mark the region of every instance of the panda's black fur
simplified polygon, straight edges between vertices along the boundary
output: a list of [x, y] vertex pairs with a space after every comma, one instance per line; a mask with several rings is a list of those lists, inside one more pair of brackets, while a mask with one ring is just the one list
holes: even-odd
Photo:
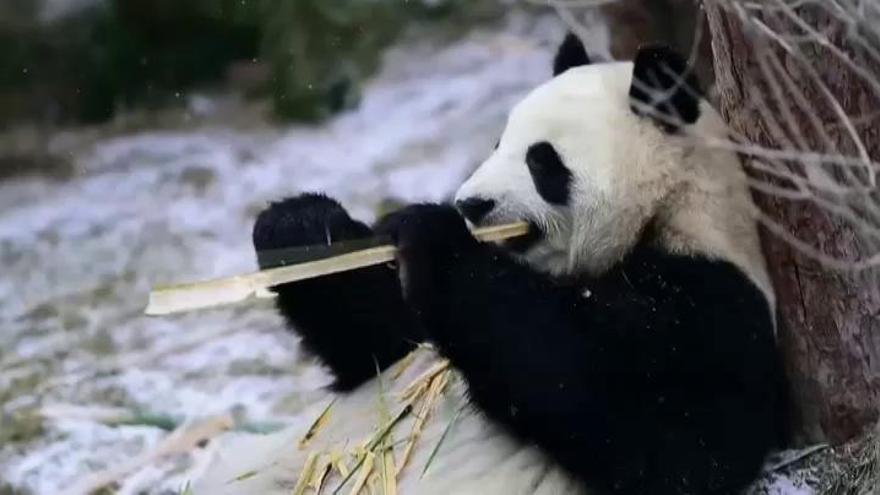
[[[651, 226], [642, 231], [640, 241], [614, 266], [599, 276], [555, 277], [534, 270], [497, 246], [475, 242], [459, 213], [452, 206], [425, 204], [410, 206], [381, 220], [374, 230], [352, 219], [337, 202], [323, 195], [307, 194], [275, 203], [259, 215], [253, 234], [257, 251], [366, 238], [378, 234], [387, 236], [400, 248], [397, 266], [378, 266], [277, 287], [279, 311], [336, 376], [336, 388], [347, 391], [372, 378], [424, 340], [431, 341], [464, 377], [474, 406], [520, 441], [534, 445], [598, 493], [636, 495], [735, 494], [757, 476], [767, 453], [783, 441], [784, 383], [774, 337], [773, 317], [764, 294], [741, 270], [724, 260], [673, 254], [657, 247]], [[559, 184], [563, 172], [551, 174], [556, 198], [562, 197]], [[532, 174], [540, 191], [542, 174]]]
[[[334, 389], [341, 391], [351, 390], [376, 374], [377, 367], [384, 369], [409, 352], [424, 338], [412, 312], [404, 302], [396, 273], [382, 265], [303, 281], [278, 288], [277, 308], [301, 336], [304, 346], [322, 359], [335, 373]], [[315, 245], [369, 238], [373, 232], [366, 224], [352, 220], [339, 203], [320, 194], [306, 194], [274, 203], [260, 214], [253, 231], [253, 241], [258, 253], [286, 247]], [[260, 259], [260, 267], [276, 266], [271, 260]]]

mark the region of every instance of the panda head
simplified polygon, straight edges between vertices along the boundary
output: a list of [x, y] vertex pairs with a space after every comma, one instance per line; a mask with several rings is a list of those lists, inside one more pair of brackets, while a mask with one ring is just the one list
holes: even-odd
[[632, 62], [590, 64], [581, 41], [569, 34], [555, 58], [554, 77], [528, 94], [512, 111], [496, 149], [456, 193], [456, 206], [473, 225], [488, 225], [523, 220], [532, 225], [531, 234], [506, 246], [537, 268], [558, 275], [602, 272], [623, 256], [638, 242], [646, 226], [651, 225], [667, 249], [713, 255], [750, 265], [744, 269], [761, 271], [763, 267], [748, 190], [738, 159], [728, 151], [705, 145], [707, 139], [725, 137], [724, 123], [701, 96], [698, 83], [681, 57], [664, 47], [643, 47]]

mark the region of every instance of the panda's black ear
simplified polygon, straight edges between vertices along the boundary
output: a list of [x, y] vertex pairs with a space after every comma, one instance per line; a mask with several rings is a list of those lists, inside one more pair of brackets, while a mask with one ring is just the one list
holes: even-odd
[[640, 48], [634, 60], [633, 78], [630, 90], [631, 108], [638, 115], [651, 117], [664, 129], [673, 132], [682, 125], [695, 123], [700, 115], [699, 103], [703, 95], [698, 80], [684, 58], [666, 46], [653, 45]]
[[583, 44], [579, 38], [573, 33], [569, 32], [563, 41], [558, 50], [554, 60], [553, 75], [558, 75], [573, 67], [581, 66], [590, 64], [590, 60]]

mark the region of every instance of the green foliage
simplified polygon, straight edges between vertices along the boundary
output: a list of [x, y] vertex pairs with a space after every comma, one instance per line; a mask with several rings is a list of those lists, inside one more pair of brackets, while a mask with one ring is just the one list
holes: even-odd
[[220, 0], [200, 0], [188, 2], [165, 0], [116, 0], [95, 17], [83, 51], [84, 65], [80, 75], [82, 105], [79, 113], [81, 120], [98, 121], [111, 117], [117, 104], [131, 105], [138, 103], [154, 104], [166, 101], [194, 85], [219, 79], [231, 61], [253, 57], [257, 52], [260, 36], [255, 13], [227, 5], [242, 5], [240, 1]]
[[53, 111], [88, 123], [109, 119], [120, 106], [165, 104], [191, 87], [222, 79], [233, 61], [253, 61], [265, 65], [270, 76], [263, 90], [272, 98], [278, 117], [311, 121], [321, 119], [357, 103], [360, 83], [377, 69], [382, 51], [411, 22], [432, 22], [445, 19], [452, 25], [461, 23], [456, 16], [465, 11], [478, 11], [488, 0], [452, 0], [427, 2], [416, 0], [186, 0], [106, 0], [105, 4], [46, 26], [38, 23], [7, 25], [0, 22], [0, 43], [5, 49], [0, 63], [0, 103], [20, 101], [23, 90], [44, 100], [47, 95], [51, 98]]
[[43, 419], [37, 411], [29, 410], [24, 410], [0, 415], [0, 445], [7, 445], [15, 443], [25, 443], [40, 437], [44, 432], [44, 428]]
[[40, 104], [51, 107], [63, 117], [72, 117], [85, 122], [99, 122], [110, 118], [119, 105], [157, 104], [172, 100], [176, 94], [194, 85], [219, 79], [231, 61], [255, 57], [258, 52], [260, 36], [257, 9], [245, 10], [240, 0], [200, 0], [181, 2], [162, 0], [108, 0], [108, 3], [46, 25], [31, 23], [8, 26], [0, 25], [0, 40], [5, 52], [0, 61], [0, 102], [14, 101], [22, 92], [37, 101], [22, 110], [32, 110]]
[[[262, 57], [271, 67], [271, 91], [277, 114], [282, 117], [299, 120], [317, 120], [358, 103], [360, 82], [376, 70], [380, 61], [382, 50], [396, 38], [407, 25], [415, 21], [427, 22], [444, 20], [459, 21], [456, 16], [468, 10], [485, 15], [487, 5], [496, 6], [495, 2], [483, 0], [445, 0], [429, 2], [414, 0], [264, 0], [263, 5], [263, 30]], [[496, 9], [488, 9], [496, 14]]]
[[399, 1], [389, 0], [357, 1], [331, 0], [266, 0], [265, 5], [264, 35], [262, 49], [264, 60], [270, 64], [272, 77], [272, 95], [276, 111], [280, 116], [301, 120], [316, 120], [354, 104], [357, 98], [357, 83], [376, 69], [382, 48], [395, 38], [404, 24], [407, 9], [401, 9]]

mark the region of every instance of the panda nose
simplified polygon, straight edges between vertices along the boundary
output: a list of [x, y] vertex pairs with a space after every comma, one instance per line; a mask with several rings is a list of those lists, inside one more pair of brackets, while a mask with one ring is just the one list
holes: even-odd
[[494, 208], [495, 204], [494, 200], [478, 198], [474, 197], [456, 201], [455, 205], [464, 216], [473, 223], [476, 224], [481, 220]]

